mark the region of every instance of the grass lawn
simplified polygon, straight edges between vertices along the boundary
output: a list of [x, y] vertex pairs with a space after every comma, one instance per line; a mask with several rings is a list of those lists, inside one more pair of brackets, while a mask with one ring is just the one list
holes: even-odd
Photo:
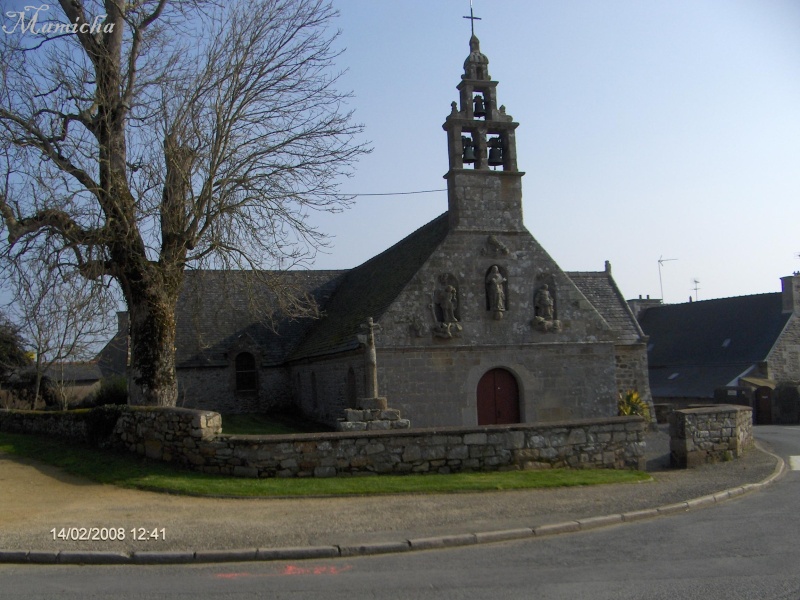
[[648, 473], [629, 470], [572, 470], [562, 469], [440, 475], [387, 475], [367, 477], [308, 478], [282, 479], [248, 479], [198, 473], [155, 461], [147, 460], [132, 454], [106, 451], [39, 436], [0, 433], [0, 451], [41, 461], [58, 467], [68, 472], [97, 482], [138, 489], [201, 496], [269, 497], [352, 495], [400, 493], [438, 493], [542, 488], [650, 481]]

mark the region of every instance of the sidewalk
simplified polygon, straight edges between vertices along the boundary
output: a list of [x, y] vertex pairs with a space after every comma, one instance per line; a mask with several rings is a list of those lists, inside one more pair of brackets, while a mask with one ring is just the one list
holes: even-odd
[[[681, 471], [664, 470], [668, 441], [663, 433], [648, 434], [648, 468], [653, 474], [653, 482], [554, 489], [451, 494], [295, 499], [220, 499], [177, 496], [117, 488], [76, 478], [41, 463], [0, 453], [0, 562], [150, 562], [154, 563], [322, 557], [419, 549], [519, 538], [588, 528], [706, 506], [755, 489], [782, 469], [782, 460], [756, 449], [735, 461]], [[121, 528], [127, 533], [123, 541], [55, 541], [51, 530], [72, 527]], [[131, 529], [159, 530], [159, 540], [133, 540]]]

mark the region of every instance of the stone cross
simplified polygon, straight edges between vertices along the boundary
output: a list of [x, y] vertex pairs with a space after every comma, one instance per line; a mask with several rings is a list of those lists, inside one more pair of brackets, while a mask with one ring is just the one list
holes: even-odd
[[369, 317], [366, 324], [361, 324], [361, 329], [367, 332], [366, 341], [365, 366], [366, 368], [366, 398], [378, 398], [377, 363], [374, 332], [382, 328], [379, 324], [374, 323], [373, 318]]

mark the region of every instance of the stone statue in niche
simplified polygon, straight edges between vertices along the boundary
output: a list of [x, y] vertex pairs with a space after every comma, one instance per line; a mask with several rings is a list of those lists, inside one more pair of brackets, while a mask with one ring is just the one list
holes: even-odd
[[562, 326], [560, 321], [555, 318], [555, 302], [548, 285], [544, 283], [536, 292], [534, 296], [534, 304], [535, 316], [532, 324], [541, 331], [546, 332], [554, 332], [561, 331]]
[[458, 298], [457, 279], [451, 274], [446, 273], [439, 276], [439, 286], [434, 294], [431, 308], [435, 324], [432, 330], [434, 336], [449, 339], [460, 334], [462, 330], [457, 314], [458, 310]]
[[501, 320], [507, 308], [506, 291], [507, 280], [503, 275], [498, 265], [493, 265], [489, 270], [485, 280], [486, 284], [487, 309], [492, 312], [495, 320]]
[[541, 317], [546, 320], [554, 320], [554, 303], [548, 284], [543, 284], [536, 293], [534, 301], [535, 303], [535, 315]]

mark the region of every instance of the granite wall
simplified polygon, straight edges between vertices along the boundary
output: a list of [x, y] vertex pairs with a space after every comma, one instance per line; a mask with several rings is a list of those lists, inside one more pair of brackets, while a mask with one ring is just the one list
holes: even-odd
[[740, 457], [744, 451], [752, 447], [754, 443], [752, 429], [752, 408], [736, 405], [717, 405], [705, 407], [672, 411], [669, 415], [671, 463], [674, 467], [689, 468], [705, 463], [729, 460]]
[[[467, 471], [566, 467], [577, 468], [644, 468], [644, 420], [638, 417], [625, 417], [542, 424], [497, 425], [472, 428], [457, 427], [267, 436], [224, 435], [220, 415], [214, 412], [177, 408], [147, 407], [116, 407], [104, 410], [102, 419], [82, 413], [81, 419], [104, 424], [93, 426], [95, 442], [120, 447], [153, 459], [184, 465], [204, 472], [249, 477], [291, 477], [394, 473], [449, 473]], [[68, 413], [19, 413], [15, 411], [0, 411], [0, 430], [59, 434], [75, 419]], [[76, 433], [72, 439], [80, 439], [78, 428], [70, 425], [65, 429]], [[106, 438], [99, 440], [103, 426]]]

